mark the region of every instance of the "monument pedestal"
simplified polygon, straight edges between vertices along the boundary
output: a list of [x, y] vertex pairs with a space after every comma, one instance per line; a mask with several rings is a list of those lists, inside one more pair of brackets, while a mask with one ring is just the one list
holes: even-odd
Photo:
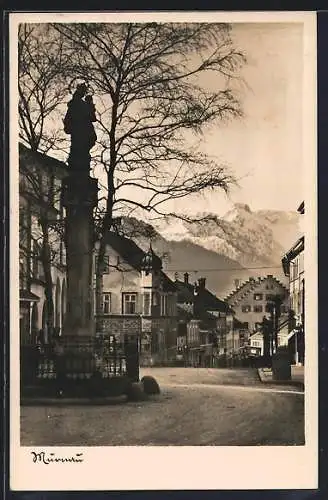
[[95, 333], [95, 326], [93, 280], [94, 230], [93, 211], [97, 204], [98, 183], [96, 179], [90, 177], [87, 172], [72, 172], [67, 178], [63, 187], [63, 204], [66, 209], [66, 224], [65, 228], [66, 248], [67, 280], [67, 299], [66, 318], [63, 328], [63, 335], [73, 337], [92, 337]]

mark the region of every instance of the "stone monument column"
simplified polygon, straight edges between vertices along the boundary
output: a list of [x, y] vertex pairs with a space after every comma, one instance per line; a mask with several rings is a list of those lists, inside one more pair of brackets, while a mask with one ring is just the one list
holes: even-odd
[[66, 209], [65, 231], [67, 271], [67, 298], [66, 319], [63, 328], [63, 336], [91, 338], [95, 333], [95, 328], [93, 282], [94, 230], [93, 211], [97, 204], [98, 180], [90, 176], [90, 149], [94, 146], [96, 139], [93, 123], [96, 119], [94, 107], [91, 96], [86, 96], [86, 85], [82, 84], [77, 87], [72, 99], [68, 104], [68, 110], [64, 120], [64, 129], [71, 137], [71, 147], [68, 161], [69, 173], [63, 184], [63, 204]]

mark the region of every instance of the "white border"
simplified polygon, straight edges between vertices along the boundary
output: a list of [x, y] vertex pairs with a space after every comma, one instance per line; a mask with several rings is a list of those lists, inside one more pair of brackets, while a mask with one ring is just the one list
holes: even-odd
[[[317, 263], [316, 130], [316, 14], [312, 12], [242, 12], [156, 12], [105, 13], [57, 13], [12, 13], [9, 18], [10, 32], [10, 261], [10, 323], [11, 327], [10, 348], [11, 371], [10, 376], [10, 487], [14, 490], [95, 490], [224, 489], [308, 489], [317, 487], [318, 390], [317, 377]], [[304, 110], [303, 129], [304, 159], [306, 227], [305, 259], [306, 279], [306, 361], [305, 371], [306, 385], [305, 399], [306, 432], [306, 445], [301, 447], [87, 447], [50, 448], [52, 452], [71, 455], [83, 451], [85, 460], [82, 464], [59, 464], [44, 466], [33, 464], [30, 452], [32, 448], [20, 447], [19, 374], [19, 314], [16, 306], [19, 302], [18, 270], [19, 254], [18, 231], [18, 176], [17, 49], [17, 27], [19, 22], [101, 22], [131, 22], [158, 21], [218, 22], [304, 23]]]

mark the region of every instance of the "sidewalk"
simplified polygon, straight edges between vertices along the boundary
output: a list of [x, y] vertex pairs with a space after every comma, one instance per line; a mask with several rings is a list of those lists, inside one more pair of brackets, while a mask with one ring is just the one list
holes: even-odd
[[283, 385], [296, 386], [304, 390], [304, 366], [299, 366], [291, 365], [291, 380], [281, 381], [273, 380], [271, 368], [258, 368], [258, 374], [260, 379], [262, 383], [274, 385]]

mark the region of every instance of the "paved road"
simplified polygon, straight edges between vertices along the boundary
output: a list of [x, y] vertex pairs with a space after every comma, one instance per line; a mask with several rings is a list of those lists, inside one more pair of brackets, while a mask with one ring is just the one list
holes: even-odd
[[21, 431], [22, 445], [29, 446], [73, 445], [77, 446], [182, 445], [186, 446], [203, 445], [300, 445], [304, 443], [304, 407], [303, 395], [299, 392], [263, 388], [251, 371], [228, 370], [184, 369], [143, 369], [141, 375], [148, 373], [155, 375], [161, 385], [162, 393], [146, 402], [132, 403], [116, 406], [22, 407], [21, 416]]
[[197, 384], [233, 385], [251, 386], [262, 385], [255, 369], [226, 369], [204, 368], [158, 368], [141, 368], [140, 377], [144, 375], [153, 375], [162, 387], [162, 385]]

